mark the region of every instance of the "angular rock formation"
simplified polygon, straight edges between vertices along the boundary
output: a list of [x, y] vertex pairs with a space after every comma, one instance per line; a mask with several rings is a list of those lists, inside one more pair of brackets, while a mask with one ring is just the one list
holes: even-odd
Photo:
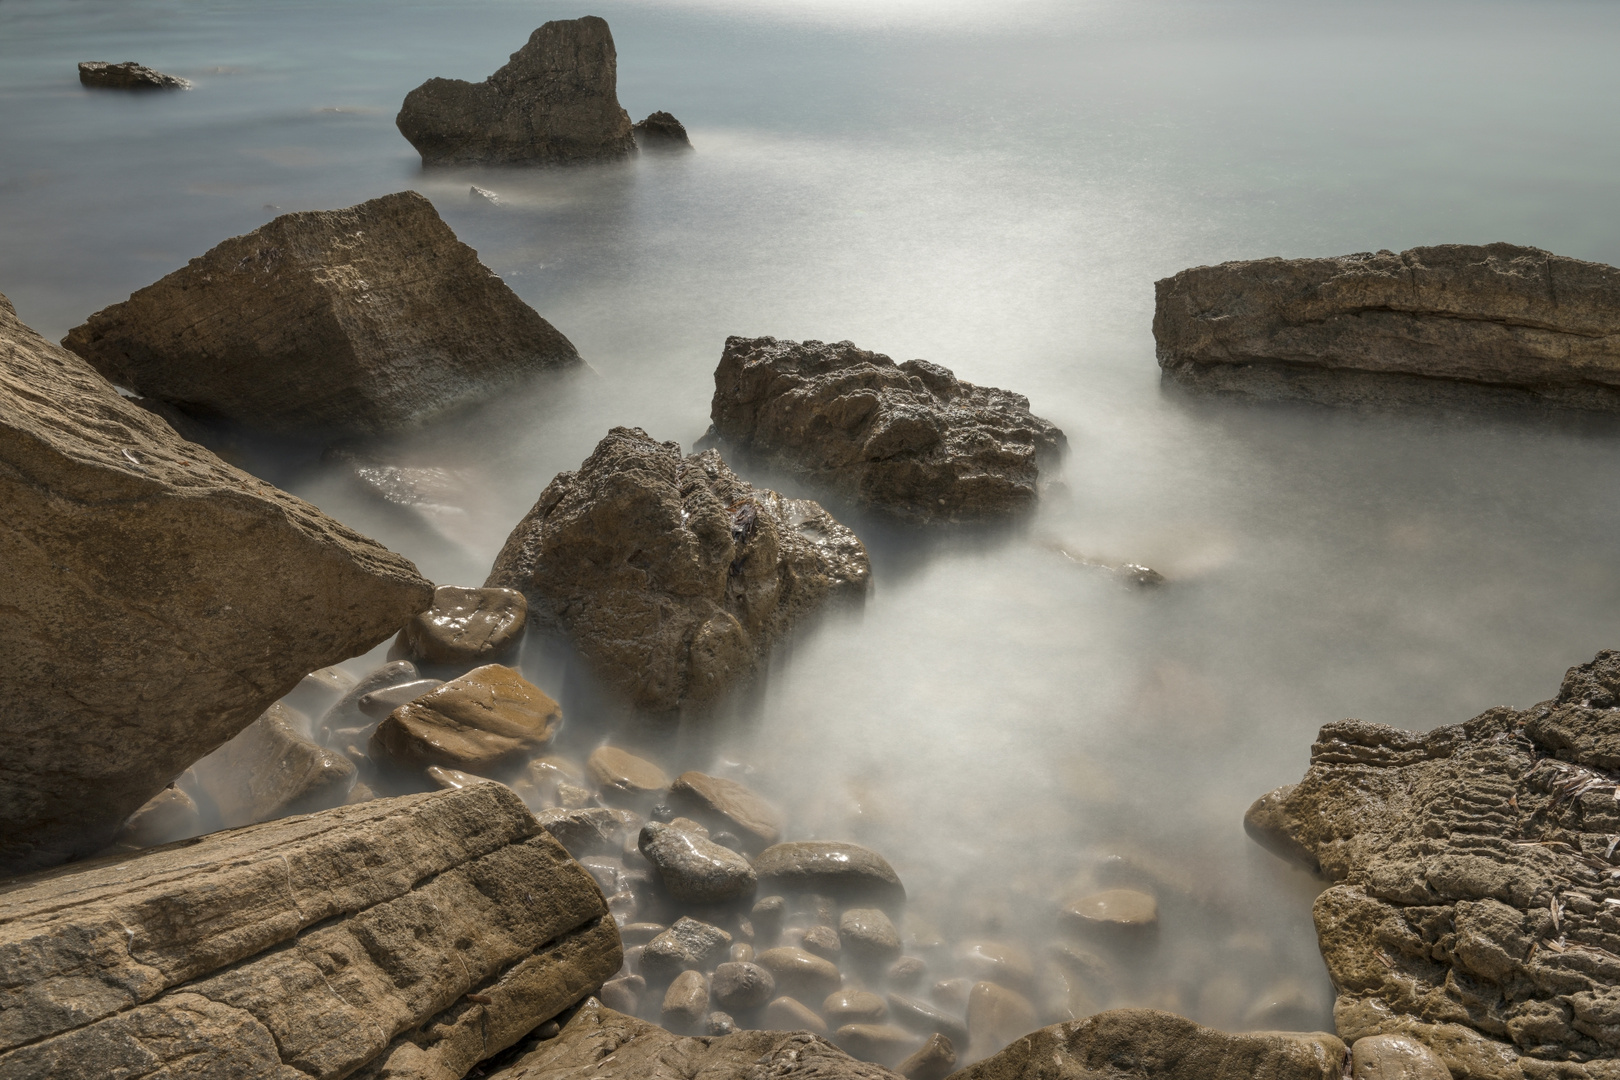
[[633, 125], [633, 131], [638, 147], [644, 149], [690, 149], [691, 145], [687, 131], [677, 118], [665, 111], [655, 111], [643, 120]]
[[1061, 430], [1031, 413], [1027, 397], [960, 381], [947, 369], [918, 359], [897, 365], [887, 356], [856, 348], [852, 343], [797, 342], [730, 336], [716, 372], [711, 414], [714, 432], [729, 447], [806, 478], [843, 498], [917, 521], [982, 519], [1031, 507], [1036, 502], [1039, 464], [1059, 456], [1066, 443]]
[[266, 431], [374, 433], [398, 428], [512, 385], [532, 373], [580, 363], [573, 344], [524, 303], [455, 236], [426, 198], [408, 190], [340, 210], [288, 213], [247, 234], [225, 241], [176, 272], [95, 314], [62, 342], [115, 383], [195, 415], [227, 418]]
[[834, 599], [863, 599], [870, 579], [867, 555], [859, 540], [814, 502], [790, 499], [742, 482], [713, 450], [683, 458], [677, 443], [657, 443], [641, 429], [614, 428], [576, 472], [562, 472], [547, 486], [533, 510], [513, 529], [485, 585], [516, 588], [528, 597], [532, 617], [544, 627], [569, 634], [602, 681], [638, 708], [656, 713], [708, 706], [754, 673], [767, 653], [796, 623]]
[[1316, 259], [1267, 259], [1192, 268], [1158, 282], [1154, 328], [1159, 362], [1167, 378], [1200, 391], [1332, 402], [1548, 405], [1612, 411], [1620, 409], [1620, 269], [1499, 242], [1485, 246], [1447, 245]]
[[431, 598], [431, 588], [410, 563], [284, 492], [227, 465], [119, 395], [80, 359], [32, 332], [0, 296], [0, 572], [7, 614], [0, 624], [0, 744], [0, 874], [51, 864], [104, 847], [124, 820], [195, 761], [238, 733], [315, 669], [364, 652], [393, 633]]
[[1249, 814], [1248, 826], [1282, 850], [1313, 861], [1332, 885], [1317, 898], [1313, 915], [1327, 969], [1339, 991], [1334, 1020], [1346, 1040], [1377, 1034], [1408, 1035], [1436, 1051], [1456, 1077], [1610, 1077], [1620, 1063], [1620, 865], [1615, 856], [1620, 817], [1613, 747], [1620, 744], [1620, 652], [1603, 652], [1591, 663], [1570, 670], [1556, 699], [1522, 711], [1497, 707], [1464, 724], [1415, 733], [1351, 720], [1323, 726], [1303, 781], [1263, 798]]
[[117, 63], [94, 61], [87, 61], [78, 63], [79, 78], [82, 84], [88, 87], [114, 89], [190, 89], [192, 84], [188, 80], [160, 72], [132, 61]]
[[539, 28], [509, 62], [484, 81], [476, 84], [456, 79], [433, 78], [408, 93], [395, 125], [419, 152], [425, 165], [478, 164], [558, 164], [624, 158], [636, 150], [630, 119], [616, 98], [616, 51], [607, 22], [588, 15], [579, 19], [550, 21]]
[[309, 1080], [346, 1077], [456, 1078], [598, 988], [622, 963], [620, 941], [597, 885], [537, 824], [518, 799], [500, 784], [479, 784], [469, 788], [372, 802], [220, 833], [118, 862], [24, 879], [0, 895], [0, 1076], [98, 1080], [108, 1077], [243, 1077]]

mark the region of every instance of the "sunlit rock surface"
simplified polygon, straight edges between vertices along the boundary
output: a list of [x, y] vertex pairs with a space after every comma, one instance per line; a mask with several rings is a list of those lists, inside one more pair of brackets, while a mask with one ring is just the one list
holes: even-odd
[[484, 662], [497, 658], [514, 649], [520, 640], [527, 621], [527, 604], [521, 593], [508, 589], [480, 589], [440, 586], [435, 590], [433, 606], [409, 620], [396, 641], [400, 650], [421, 663], [446, 665]]
[[314, 669], [362, 653], [393, 633], [431, 598], [431, 587], [408, 561], [179, 436], [156, 416], [127, 402], [82, 360], [28, 329], [0, 297], [0, 588], [8, 614], [0, 623], [0, 742], [0, 874], [51, 864], [105, 847], [124, 820], [198, 759], [243, 729]]
[[1191, 268], [1158, 282], [1154, 329], [1160, 365], [1168, 379], [1200, 391], [1336, 403], [1503, 404], [1620, 411], [1620, 269], [1499, 242], [1486, 246], [1446, 245], [1315, 259], [1266, 259]]
[[574, 345], [522, 301], [449, 229], [426, 198], [408, 190], [340, 210], [291, 213], [222, 243], [168, 276], [95, 314], [62, 342], [118, 385], [200, 417], [223, 417], [257, 429], [282, 432], [378, 432], [396, 429], [500, 390], [540, 371], [580, 364]]

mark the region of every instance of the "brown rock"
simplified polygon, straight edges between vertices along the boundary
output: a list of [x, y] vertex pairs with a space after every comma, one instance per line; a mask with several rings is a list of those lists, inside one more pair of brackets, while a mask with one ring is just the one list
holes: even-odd
[[727, 779], [709, 776], [698, 771], [688, 771], [677, 777], [670, 789], [670, 798], [673, 803], [700, 817], [708, 818], [714, 827], [734, 829], [749, 842], [750, 850], [774, 844], [780, 839], [782, 822], [780, 813], [775, 807], [742, 784]]
[[1136, 933], [1156, 927], [1158, 918], [1156, 899], [1149, 894], [1129, 889], [1111, 889], [1078, 898], [1064, 905], [1061, 912], [1064, 922], [1072, 928], [1090, 932]]
[[762, 888], [818, 893], [855, 903], [868, 903], [890, 910], [905, 901], [905, 890], [894, 870], [882, 856], [867, 848], [849, 842], [801, 841], [774, 845], [760, 854], [754, 863]]
[[624, 158], [636, 150], [630, 119], [616, 98], [616, 51], [607, 22], [596, 16], [550, 21], [534, 31], [528, 42], [488, 79], [475, 84], [456, 79], [433, 78], [408, 93], [395, 124], [421, 155], [424, 165], [555, 164]]
[[991, 981], [1026, 991], [1033, 982], [1034, 974], [1033, 960], [1026, 949], [1013, 943], [989, 941], [973, 941], [964, 943], [955, 950], [955, 957], [962, 970], [976, 981]]
[[655, 870], [668, 895], [679, 901], [707, 904], [722, 903], [752, 896], [756, 886], [755, 871], [741, 855], [692, 833], [656, 821], [645, 824], [640, 832], [639, 849]]
[[887, 998], [890, 1013], [896, 1022], [915, 1031], [927, 1034], [936, 1032], [947, 1036], [952, 1042], [966, 1046], [969, 1038], [968, 1028], [963, 1020], [918, 999], [892, 992]]
[[444, 685], [441, 679], [417, 679], [389, 686], [366, 693], [358, 698], [356, 704], [360, 714], [376, 723], [385, 719], [396, 709], [415, 700]]
[[895, 1070], [907, 1080], [942, 1080], [954, 1070], [958, 1059], [951, 1040], [941, 1034], [932, 1034], [924, 1045], [897, 1065]]
[[885, 975], [890, 984], [903, 989], [914, 987], [926, 976], [928, 969], [926, 961], [916, 956], [901, 956], [888, 966]]
[[710, 986], [707, 977], [699, 971], [689, 970], [682, 972], [675, 977], [666, 991], [662, 1006], [662, 1025], [672, 1031], [679, 1032], [700, 1028], [709, 1013]]
[[638, 1010], [641, 994], [646, 990], [646, 980], [639, 975], [626, 975], [607, 981], [601, 989], [600, 996], [602, 1003], [610, 1008], [633, 1015]]
[[841, 989], [827, 996], [822, 1005], [821, 1014], [834, 1026], [855, 1023], [878, 1023], [887, 1017], [887, 1006], [882, 997], [868, 991], [853, 989]]
[[292, 814], [310, 812], [342, 804], [357, 776], [356, 766], [343, 755], [313, 743], [298, 733], [307, 727], [307, 721], [279, 703], [272, 706], [250, 726], [218, 750], [197, 762], [193, 767], [199, 783], [218, 809], [222, 824], [228, 827], [250, 824]]
[[877, 962], [888, 961], [899, 956], [901, 945], [898, 932], [887, 915], [878, 908], [849, 908], [839, 918], [839, 935], [851, 954], [857, 958]]
[[846, 499], [918, 521], [988, 518], [1034, 506], [1039, 462], [1057, 459], [1066, 443], [1061, 430], [1030, 413], [1028, 400], [1018, 394], [959, 381], [948, 369], [918, 359], [896, 365], [889, 357], [857, 348], [851, 343], [796, 342], [728, 337], [717, 373], [711, 412], [714, 433], [731, 448], [807, 478]]
[[724, 1008], [737, 1013], [762, 1006], [775, 995], [775, 979], [771, 972], [755, 963], [735, 960], [719, 965], [715, 970], [711, 984], [715, 1001]]
[[683, 915], [668, 929], [647, 943], [641, 958], [642, 971], [651, 979], [672, 978], [683, 970], [699, 970], [711, 968], [726, 954], [732, 939], [730, 934], [720, 928]]
[[527, 603], [522, 594], [511, 589], [440, 586], [435, 590], [432, 607], [412, 618], [400, 631], [399, 646], [415, 660], [432, 664], [480, 663], [497, 658], [515, 648], [520, 641], [527, 619]]
[[772, 1000], [766, 1007], [763, 1015], [765, 1023], [773, 1029], [806, 1031], [823, 1036], [829, 1034], [828, 1024], [812, 1010], [794, 998], [783, 996]]
[[143, 804], [122, 826], [115, 838], [115, 843], [135, 847], [151, 847], [194, 835], [202, 830], [197, 804], [186, 791], [171, 785]]
[[190, 90], [192, 85], [189, 80], [160, 72], [132, 61], [117, 63], [97, 61], [85, 61], [78, 64], [79, 79], [82, 85], [95, 88], [139, 90], [152, 89], [169, 89]]
[[1452, 1080], [1452, 1073], [1435, 1052], [1416, 1040], [1398, 1035], [1379, 1035], [1358, 1039], [1351, 1047], [1350, 1080]]
[[337, 731], [345, 729], [370, 728], [369, 717], [360, 710], [360, 700], [380, 689], [419, 680], [419, 673], [415, 665], [407, 661], [391, 661], [369, 672], [348, 689], [320, 718], [313, 732], [322, 742], [333, 737]]
[[841, 987], [842, 980], [836, 965], [803, 949], [791, 946], [779, 946], [759, 953], [755, 959], [758, 964], [772, 972], [778, 987], [785, 995], [814, 1001], [820, 1000]]
[[803, 949], [836, 964], [841, 957], [841, 944], [837, 931], [826, 925], [815, 925], [805, 930], [801, 942]]
[[969, 1034], [969, 1050], [975, 1058], [993, 1053], [1036, 1027], [1039, 1021], [1033, 1004], [1021, 994], [993, 982], [980, 981], [973, 984], [969, 994], [966, 1017]]
[[834, 1034], [835, 1041], [854, 1056], [864, 1060], [894, 1065], [919, 1048], [920, 1038], [904, 1029], [891, 1024], [870, 1024], [857, 1023], [840, 1026]]
[[746, 942], [733, 943], [729, 952], [729, 960], [736, 962], [752, 962], [755, 954], [754, 946]]
[[192, 414], [225, 417], [265, 430], [372, 433], [395, 429], [503, 388], [541, 370], [580, 364], [574, 347], [477, 260], [477, 253], [457, 239], [426, 198], [407, 190], [341, 210], [292, 213], [217, 246], [185, 267], [96, 314], [63, 341], [111, 381]]
[[757, 899], [750, 912], [750, 918], [756, 930], [756, 940], [767, 945], [775, 940], [780, 933], [786, 910], [786, 899], [776, 894]]
[[657, 443], [640, 429], [614, 428], [576, 472], [559, 473], [508, 539], [485, 584], [521, 589], [539, 626], [570, 635], [602, 682], [637, 708], [658, 713], [711, 706], [730, 690], [752, 678], [772, 646], [805, 618], [834, 600], [863, 601], [869, 584], [869, 561], [858, 538], [814, 503], [755, 488], [738, 478], [713, 450], [683, 458], [677, 443]]
[[370, 737], [371, 757], [405, 768], [421, 768], [434, 765], [480, 773], [510, 769], [550, 742], [563, 722], [560, 705], [509, 667], [486, 664], [395, 709]]
[[623, 795], [638, 797], [659, 793], [669, 786], [669, 779], [662, 769], [650, 762], [616, 747], [602, 746], [593, 751], [587, 760], [586, 767], [590, 779], [605, 795]]
[[616, 854], [622, 850], [627, 837], [635, 835], [643, 822], [639, 816], [628, 810], [599, 807], [585, 807], [576, 809], [557, 808], [540, 811], [536, 816], [542, 828], [558, 839], [569, 852], [576, 857], [594, 854]]

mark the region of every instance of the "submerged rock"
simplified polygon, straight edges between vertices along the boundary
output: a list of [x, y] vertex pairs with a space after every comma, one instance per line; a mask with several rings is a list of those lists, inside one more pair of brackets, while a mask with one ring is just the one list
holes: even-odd
[[643, 120], [633, 125], [632, 129], [638, 146], [643, 149], [689, 149], [691, 145], [685, 126], [669, 112], [655, 111]]
[[496, 664], [482, 666], [396, 708], [377, 728], [370, 741], [372, 759], [415, 770], [433, 765], [478, 773], [507, 770], [547, 746], [563, 723], [560, 705], [512, 669]]
[[733, 937], [726, 931], [698, 920], [683, 916], [670, 927], [648, 942], [642, 955], [643, 972], [650, 978], [671, 978], [683, 970], [702, 970], [712, 968], [726, 954]]
[[988, 518], [1034, 506], [1040, 463], [1059, 457], [1066, 441], [1060, 429], [1029, 412], [1029, 400], [1015, 393], [961, 382], [946, 368], [917, 359], [896, 365], [888, 356], [856, 348], [852, 343], [728, 337], [716, 374], [711, 413], [714, 433], [729, 447], [804, 477], [845, 499], [921, 522]]
[[773, 805], [742, 784], [725, 778], [715, 777], [694, 770], [680, 774], [670, 787], [670, 799], [675, 804], [721, 828], [735, 829], [749, 844], [749, 851], [776, 843], [780, 838], [782, 823], [781, 813]]
[[420, 154], [425, 165], [476, 164], [557, 164], [624, 158], [635, 150], [631, 121], [616, 98], [616, 51], [608, 25], [602, 18], [587, 16], [578, 19], [549, 21], [533, 32], [528, 42], [488, 79], [476, 84], [456, 79], [432, 78], [407, 94], [395, 125]]
[[0, 623], [0, 701], [0, 876], [105, 848], [122, 822], [191, 764], [239, 732], [316, 669], [367, 651], [427, 605], [432, 589], [408, 561], [174, 433], [162, 420], [126, 401], [83, 361], [29, 330], [0, 296], [0, 500], [7, 524], [0, 532], [0, 587], [9, 614]]
[[770, 971], [753, 962], [743, 961], [728, 961], [717, 966], [713, 975], [711, 986], [716, 1002], [724, 1008], [734, 1011], [746, 1011], [766, 1004], [775, 994], [775, 979]]
[[958, 1060], [952, 1041], [942, 1034], [934, 1033], [923, 1046], [898, 1064], [894, 1069], [907, 1080], [942, 1080], [954, 1070]]
[[531, 614], [542, 626], [569, 634], [601, 680], [638, 708], [656, 713], [707, 707], [755, 673], [771, 647], [807, 616], [836, 599], [863, 600], [869, 583], [869, 561], [859, 540], [814, 502], [787, 498], [741, 481], [713, 450], [683, 458], [677, 443], [658, 443], [640, 429], [614, 428], [576, 472], [559, 473], [511, 534], [485, 585], [519, 589], [528, 597]]
[[398, 640], [399, 647], [417, 661], [430, 664], [456, 664], [488, 662], [514, 649], [520, 641], [527, 619], [527, 604], [522, 594], [510, 589], [439, 586], [435, 591], [432, 607], [411, 619], [401, 631]]
[[307, 721], [279, 702], [218, 750], [193, 765], [199, 784], [218, 810], [222, 824], [227, 827], [246, 825], [292, 814], [307, 813], [339, 805], [345, 801], [358, 773], [355, 765], [340, 753], [315, 744], [303, 735]]
[[224, 417], [257, 429], [281, 432], [382, 432], [407, 426], [458, 405], [488, 396], [537, 372], [581, 363], [573, 344], [524, 303], [457, 238], [424, 196], [407, 190], [341, 210], [288, 213], [245, 235], [227, 240], [174, 273], [93, 315], [63, 341], [114, 383], [200, 416]]
[[1502, 403], [1615, 411], [1620, 408], [1620, 269], [1505, 243], [1485, 245], [1447, 245], [1315, 259], [1266, 259], [1192, 268], [1158, 282], [1154, 327], [1158, 358], [1166, 378], [1199, 391], [1339, 403]]
[[198, 807], [192, 797], [181, 788], [171, 785], [143, 804], [123, 825], [115, 838], [115, 843], [139, 848], [155, 846], [194, 835], [202, 829]]
[[820, 894], [853, 903], [868, 903], [891, 910], [905, 901], [905, 889], [894, 870], [882, 856], [869, 849], [853, 843], [825, 841], [800, 841], [774, 845], [761, 853], [753, 863], [763, 888]]
[[160, 72], [132, 61], [118, 62], [85, 61], [78, 64], [79, 82], [88, 87], [114, 89], [190, 89], [192, 85], [189, 80]]

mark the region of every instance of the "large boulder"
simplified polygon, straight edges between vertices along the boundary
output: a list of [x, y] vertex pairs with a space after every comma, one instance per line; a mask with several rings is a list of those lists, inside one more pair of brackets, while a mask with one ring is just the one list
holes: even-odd
[[0, 296], [0, 586], [8, 613], [0, 623], [0, 838], [0, 874], [48, 865], [105, 847], [123, 820], [195, 762], [245, 728], [312, 670], [367, 651], [428, 605], [433, 590], [408, 561], [329, 518], [313, 507], [226, 464], [121, 396], [83, 361], [27, 328]]
[[536, 372], [581, 363], [573, 344], [522, 301], [449, 229], [426, 198], [409, 190], [339, 210], [290, 213], [223, 243], [169, 275], [93, 315], [62, 342], [116, 384], [191, 415], [231, 420], [270, 432], [373, 433], [399, 428], [507, 387]]
[[1615, 877], [1620, 815], [1609, 747], [1620, 742], [1620, 653], [1603, 652], [1590, 664], [1571, 669], [1557, 698], [1523, 711], [1496, 707], [1466, 723], [1417, 733], [1352, 720], [1327, 724], [1312, 747], [1310, 768], [1300, 783], [1273, 793], [1251, 810], [1247, 825], [1283, 854], [1307, 854], [1330, 883], [1313, 906], [1319, 944], [1339, 997], [1334, 1011], [1339, 1034], [1348, 1040], [1384, 1034], [1409, 1036], [1433, 1049], [1457, 1077], [1610, 1077], [1620, 1064], [1620, 880]]
[[408, 1080], [458, 1080], [474, 1066], [591, 993], [622, 964], [621, 942], [594, 880], [543, 832], [516, 796], [500, 784], [476, 784], [467, 788], [370, 802], [223, 832], [115, 862], [23, 879], [0, 896], [0, 1076], [95, 1080], [107, 1077], [238, 1077], [325, 1080], [354, 1076]]
[[608, 24], [597, 16], [548, 22], [535, 30], [527, 43], [490, 77], [476, 84], [457, 79], [432, 78], [408, 94], [396, 119], [396, 126], [421, 155], [424, 165], [475, 164], [555, 164], [623, 158], [636, 151], [631, 120], [616, 98], [616, 51]]
[[1375, 403], [1494, 403], [1620, 410], [1620, 269], [1500, 242], [1486, 246], [1447, 245], [1315, 259], [1272, 258], [1192, 268], [1158, 282], [1154, 328], [1159, 362], [1167, 379], [1194, 389], [1268, 398]]
[[1030, 412], [1027, 397], [958, 380], [948, 369], [918, 359], [896, 365], [888, 356], [856, 348], [851, 342], [787, 341], [729, 336], [717, 369], [711, 411], [714, 433], [727, 447], [798, 475], [845, 499], [916, 521], [974, 520], [1030, 508], [1035, 504], [1040, 463], [1057, 460], [1066, 444], [1061, 430]]
[[684, 458], [677, 443], [658, 443], [640, 429], [614, 428], [577, 471], [558, 474], [509, 537], [485, 584], [516, 589], [527, 595], [531, 616], [544, 627], [569, 634], [603, 683], [641, 710], [657, 712], [706, 707], [752, 675], [772, 646], [802, 619], [834, 599], [863, 599], [869, 583], [869, 561], [861, 542], [816, 503], [753, 487], [736, 476], [714, 450]]

